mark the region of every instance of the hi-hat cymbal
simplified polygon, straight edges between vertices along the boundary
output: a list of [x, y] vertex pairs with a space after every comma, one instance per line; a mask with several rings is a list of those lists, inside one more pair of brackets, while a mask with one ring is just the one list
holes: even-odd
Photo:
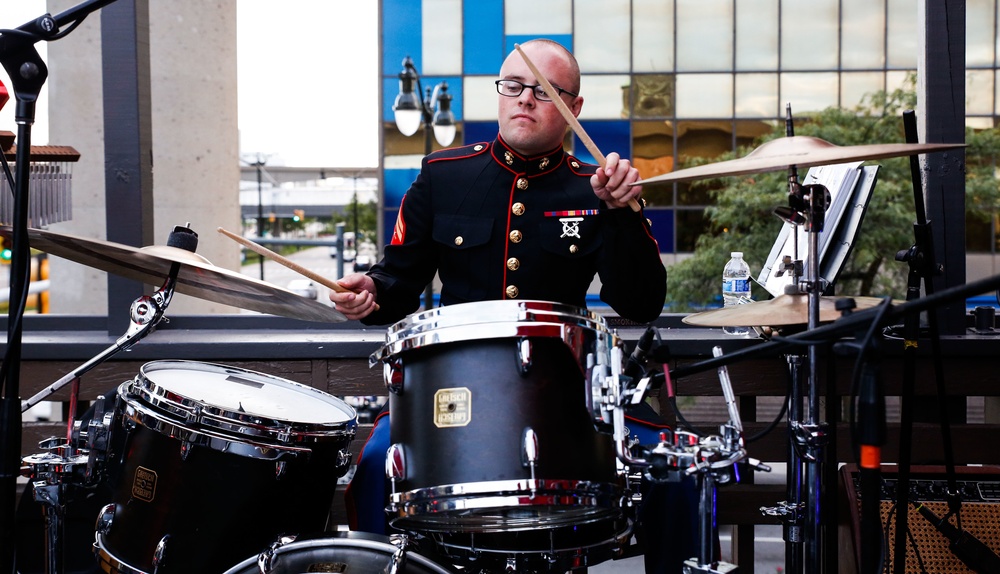
[[[772, 327], [809, 324], [808, 294], [782, 294], [770, 300], [754, 302], [697, 313], [686, 316], [682, 320], [685, 324], [710, 327]], [[841, 317], [841, 312], [835, 308], [836, 300], [847, 298], [843, 296], [820, 297], [819, 312], [819, 322], [831, 322]], [[851, 297], [856, 303], [855, 311], [874, 307], [882, 303], [885, 299], [874, 297]]]
[[665, 182], [675, 182], [759, 173], [789, 168], [794, 166], [802, 168], [859, 161], [915, 155], [963, 147], [967, 144], [907, 143], [839, 146], [818, 138], [806, 136], [793, 136], [771, 140], [759, 146], [743, 158], [698, 166], [657, 176], [637, 182], [632, 185], [643, 185]]
[[[347, 318], [334, 308], [269, 283], [214, 266], [204, 257], [181, 248], [160, 245], [137, 248], [120, 244], [30, 228], [28, 232], [29, 244], [32, 248], [111, 273], [160, 287], [166, 279], [175, 263], [180, 265], [177, 275], [176, 292], [243, 309], [309, 321], [326, 322], [342, 322]], [[10, 238], [13, 230], [8, 226], [1, 226], [0, 235]]]

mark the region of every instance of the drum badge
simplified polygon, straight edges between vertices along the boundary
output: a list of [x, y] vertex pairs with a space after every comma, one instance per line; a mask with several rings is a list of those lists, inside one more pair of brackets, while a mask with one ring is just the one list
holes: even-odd
[[139, 500], [150, 502], [154, 500], [157, 480], [157, 474], [155, 471], [139, 466], [136, 470], [134, 477], [132, 488], [132, 496]]
[[579, 223], [584, 219], [581, 217], [568, 217], [559, 219], [563, 226], [560, 238], [571, 237], [580, 239], [579, 230]]
[[471, 421], [471, 391], [467, 388], [462, 387], [458, 388], [446, 388], [436, 391], [434, 397], [434, 425], [439, 428], [467, 426]]

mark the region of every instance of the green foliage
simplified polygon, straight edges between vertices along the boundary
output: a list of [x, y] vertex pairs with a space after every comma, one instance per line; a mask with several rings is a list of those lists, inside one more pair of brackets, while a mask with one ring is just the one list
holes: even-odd
[[357, 223], [357, 238], [360, 243], [365, 241], [375, 243], [377, 232], [378, 202], [373, 200], [367, 203], [348, 203], [341, 214], [334, 213], [328, 232], [335, 233], [335, 224], [343, 221], [345, 232], [354, 231]]
[[[787, 172], [777, 172], [694, 182], [707, 190], [713, 204], [705, 210], [709, 232], [698, 238], [693, 256], [668, 268], [668, 301], [675, 312], [701, 309], [718, 303], [721, 296], [721, 273], [731, 251], [743, 251], [755, 279], [784, 223], [773, 214], [774, 209], [787, 204]], [[914, 243], [913, 224], [916, 219], [908, 157], [877, 160], [881, 166], [875, 188], [853, 250], [835, 286], [839, 295], [904, 297], [908, 265], [894, 260], [896, 253], [909, 248]], [[795, 127], [795, 135], [817, 137], [841, 146], [904, 142], [902, 111], [916, 108], [916, 94], [911, 89], [874, 93], [853, 109], [830, 108], [802, 119]], [[996, 163], [1000, 150], [1000, 131], [992, 129], [981, 131], [966, 130], [966, 209], [969, 217], [987, 221], [994, 216], [998, 202]], [[764, 142], [786, 135], [782, 125], [753, 145], [711, 161], [720, 161], [743, 157]], [[752, 295], [757, 301], [771, 297], [763, 288], [755, 284]], [[799, 169], [799, 178], [804, 177], [807, 170]]]

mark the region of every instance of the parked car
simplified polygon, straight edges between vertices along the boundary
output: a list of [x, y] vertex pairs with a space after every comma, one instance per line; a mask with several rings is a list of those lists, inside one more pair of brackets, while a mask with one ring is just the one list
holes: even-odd
[[294, 279], [288, 283], [287, 288], [290, 291], [308, 299], [316, 299], [318, 295], [318, 291], [316, 285], [310, 279]]
[[353, 268], [355, 272], [359, 272], [366, 271], [370, 269], [372, 264], [372, 258], [368, 255], [361, 254], [356, 256], [354, 263]]

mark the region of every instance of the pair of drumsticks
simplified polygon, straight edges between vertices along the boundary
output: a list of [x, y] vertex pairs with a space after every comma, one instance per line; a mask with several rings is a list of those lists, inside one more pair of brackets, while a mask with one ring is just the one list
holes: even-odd
[[[274, 252], [254, 242], [219, 227], [218, 231], [259, 254], [269, 258], [337, 292], [349, 292], [349, 290], [335, 282], [313, 272]], [[594, 157], [602, 169], [606, 166], [606, 158], [597, 147], [564, 101], [558, 97], [553, 97], [552, 101], [566, 121]], [[547, 93], [557, 95], [558, 93], [552, 85], [541, 73], [519, 45], [515, 43], [515, 48]], [[629, 205], [634, 212], [640, 211], [640, 206], [634, 198], [629, 200]]]

